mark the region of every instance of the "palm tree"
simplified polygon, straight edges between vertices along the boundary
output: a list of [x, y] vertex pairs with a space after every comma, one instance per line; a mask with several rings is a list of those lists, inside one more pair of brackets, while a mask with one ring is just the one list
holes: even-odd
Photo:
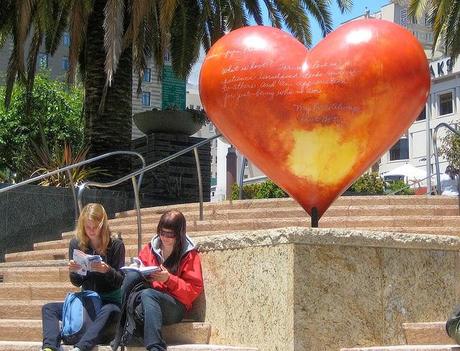
[[460, 0], [410, 0], [409, 9], [409, 15], [415, 18], [422, 18], [422, 16], [427, 16], [427, 20], [431, 24], [434, 35], [433, 46], [433, 50], [439, 45], [444, 46], [447, 54], [454, 60], [460, 53]]
[[[309, 14], [318, 22], [324, 36], [333, 29], [330, 10], [331, 0], [203, 0], [2, 0], [0, 11], [0, 48], [8, 37], [12, 37], [13, 47], [7, 71], [7, 90], [5, 105], [9, 104], [14, 81], [19, 80], [32, 90], [39, 48], [44, 40], [47, 52], [53, 55], [65, 30], [69, 30], [70, 36], [68, 82], [74, 81], [78, 66], [85, 89], [84, 115], [85, 119], [85, 137], [89, 147], [89, 156], [111, 151], [130, 148], [131, 122], [132, 71], [138, 76], [138, 92], [148, 57], [153, 57], [156, 64], [161, 68], [165, 50], [170, 50], [173, 69], [180, 78], [186, 78], [197, 59], [200, 46], [208, 50], [213, 43], [227, 32], [249, 24], [249, 18], [253, 18], [257, 24], [263, 24], [261, 4], [265, 5], [271, 25], [279, 28], [283, 26], [308, 47], [312, 44]], [[130, 167], [128, 162], [114, 162], [110, 160], [98, 166], [108, 170], [112, 177], [126, 174]], [[343, 13], [352, 6], [352, 0], [335, 0], [338, 6]], [[24, 58], [28, 50], [27, 72]], [[26, 49], [27, 38], [31, 38], [30, 46]]]

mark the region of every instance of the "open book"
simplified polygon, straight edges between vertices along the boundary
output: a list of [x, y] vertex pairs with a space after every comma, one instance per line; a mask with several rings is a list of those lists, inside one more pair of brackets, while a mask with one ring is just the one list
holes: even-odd
[[73, 253], [73, 259], [76, 263], [80, 265], [82, 267], [75, 273], [82, 275], [82, 276], [86, 276], [87, 272], [92, 270], [91, 269], [91, 264], [94, 262], [102, 262], [102, 259], [100, 255], [92, 255], [86, 254], [82, 251], [74, 248]]
[[144, 275], [148, 275], [155, 272], [159, 271], [162, 269], [158, 266], [145, 266], [141, 260], [136, 257], [132, 258], [133, 262], [131, 265], [121, 267], [120, 269], [126, 272], [127, 271], [137, 271]]

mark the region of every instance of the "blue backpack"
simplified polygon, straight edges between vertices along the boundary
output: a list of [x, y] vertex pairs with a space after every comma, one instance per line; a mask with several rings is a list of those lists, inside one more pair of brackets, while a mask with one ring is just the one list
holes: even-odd
[[62, 324], [61, 337], [65, 345], [66, 344], [73, 344], [77, 343], [85, 332], [89, 321], [94, 321], [102, 306], [102, 302], [100, 296], [96, 292], [88, 290], [72, 293], [68, 293], [64, 301], [62, 313]]

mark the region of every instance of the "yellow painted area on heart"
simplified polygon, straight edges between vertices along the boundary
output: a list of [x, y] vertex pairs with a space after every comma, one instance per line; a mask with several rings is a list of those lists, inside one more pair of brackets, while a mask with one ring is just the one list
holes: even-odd
[[350, 169], [355, 163], [359, 155], [359, 149], [358, 140], [343, 141], [342, 136], [335, 128], [319, 127], [310, 131], [296, 130], [292, 133], [294, 140], [294, 145], [292, 151], [288, 157], [288, 166], [294, 175], [299, 177], [306, 178], [313, 182], [322, 183], [326, 185], [331, 185], [340, 182], [349, 173]]

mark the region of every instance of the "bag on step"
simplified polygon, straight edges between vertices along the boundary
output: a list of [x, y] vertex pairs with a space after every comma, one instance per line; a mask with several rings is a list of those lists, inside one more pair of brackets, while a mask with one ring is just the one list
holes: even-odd
[[144, 276], [137, 271], [127, 272], [122, 288], [123, 296], [120, 321], [118, 330], [114, 339], [111, 343], [112, 350], [116, 351], [120, 346], [122, 351], [124, 351], [126, 346], [142, 346], [144, 318], [140, 295], [143, 290], [150, 287]]
[[457, 305], [454, 309], [449, 319], [447, 320], [446, 325], [446, 331], [449, 337], [453, 338], [456, 342], [457, 344], [460, 343], [460, 329], [459, 331], [460, 323], [460, 305]]
[[102, 301], [97, 292], [86, 290], [79, 292], [72, 292], [68, 293], [64, 301], [62, 313], [62, 322], [61, 337], [64, 344], [76, 344], [84, 333], [90, 321], [94, 321], [102, 306]]

